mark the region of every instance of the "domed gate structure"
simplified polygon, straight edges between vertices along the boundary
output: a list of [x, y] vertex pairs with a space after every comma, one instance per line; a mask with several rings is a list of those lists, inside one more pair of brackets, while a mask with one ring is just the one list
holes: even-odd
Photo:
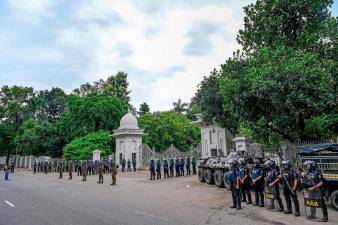
[[120, 127], [114, 131], [113, 136], [116, 140], [116, 147], [115, 158], [117, 165], [120, 165], [122, 160], [125, 159], [126, 161], [130, 160], [131, 161], [136, 160], [136, 169], [140, 169], [143, 167], [142, 156], [142, 137], [145, 130], [138, 127], [138, 122], [136, 117], [129, 113], [122, 117], [120, 123]]

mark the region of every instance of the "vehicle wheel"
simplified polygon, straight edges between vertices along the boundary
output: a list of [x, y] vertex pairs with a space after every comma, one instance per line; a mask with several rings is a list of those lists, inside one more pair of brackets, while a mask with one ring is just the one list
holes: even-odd
[[224, 174], [222, 170], [216, 170], [214, 174], [214, 181], [216, 186], [220, 188], [224, 188]]
[[214, 184], [214, 177], [211, 169], [206, 169], [204, 172], [204, 178], [207, 184]]
[[229, 172], [225, 172], [227, 173], [224, 173], [224, 187], [228, 190], [230, 190], [230, 184], [228, 178], [228, 177], [230, 173]]
[[337, 190], [333, 192], [332, 192], [330, 196], [330, 202], [333, 208], [336, 208], [334, 209], [338, 210], [338, 190]]
[[203, 168], [198, 168], [198, 178], [201, 183], [205, 183], [206, 182], [204, 178], [204, 172]]

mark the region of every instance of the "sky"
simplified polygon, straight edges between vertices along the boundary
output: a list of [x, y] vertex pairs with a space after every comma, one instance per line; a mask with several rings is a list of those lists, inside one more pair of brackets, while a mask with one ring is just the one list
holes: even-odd
[[[122, 71], [127, 72], [131, 91], [131, 102], [137, 109], [142, 102], [148, 102], [152, 111], [168, 110], [172, 108], [172, 103], [180, 98], [187, 103], [193, 97], [201, 80], [210, 73], [213, 68], [217, 68], [240, 47], [235, 40], [237, 32], [242, 26], [244, 14], [242, 8], [254, 0], [117, 0], [81, 0], [77, 1], [61, 0], [0, 0], [0, 85], [14, 85], [31, 86], [38, 90], [60, 87], [69, 93], [74, 89], [87, 82], [91, 83]], [[332, 10], [334, 15], [338, 16], [338, 4], [336, 0]]]

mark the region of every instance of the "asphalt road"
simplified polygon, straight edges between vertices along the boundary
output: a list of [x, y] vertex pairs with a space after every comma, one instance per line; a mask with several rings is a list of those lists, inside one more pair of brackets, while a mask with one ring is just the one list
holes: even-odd
[[[12, 175], [10, 181], [5, 182], [1, 172], [0, 189], [0, 225], [169, 225], [192, 225], [209, 224], [213, 225], [224, 224], [232, 224], [259, 225], [268, 224], [272, 225], [303, 224], [319, 224], [307, 221], [304, 216], [297, 218], [291, 215], [266, 211], [265, 209], [244, 205], [242, 210], [238, 211], [229, 208], [230, 204], [230, 193], [224, 189], [199, 183], [196, 176], [173, 178], [166, 180], [148, 181], [148, 173], [142, 172], [123, 174], [118, 174], [118, 186], [109, 186], [111, 181], [109, 175], [105, 175], [104, 184], [97, 184], [98, 176], [88, 176], [88, 182], [82, 182], [80, 177], [74, 176], [74, 180], [69, 180], [66, 173], [64, 179], [57, 179], [58, 174], [38, 174], [34, 175], [30, 172], [21, 171]], [[329, 224], [338, 224], [338, 212], [329, 210]]]

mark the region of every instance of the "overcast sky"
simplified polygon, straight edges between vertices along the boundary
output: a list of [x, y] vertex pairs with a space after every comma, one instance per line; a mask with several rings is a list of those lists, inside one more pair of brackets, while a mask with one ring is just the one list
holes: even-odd
[[[15, 85], [32, 86], [37, 89], [49, 89], [53, 87], [62, 87], [67, 93], [84, 83], [104, 79], [120, 70], [128, 73], [128, 80], [130, 84], [132, 104], [138, 108], [142, 102], [147, 102], [150, 106], [152, 111], [161, 110], [168, 110], [172, 108], [172, 102], [180, 98], [188, 102], [195, 92], [198, 84], [213, 68], [217, 67], [227, 59], [239, 47], [235, 41], [236, 33], [242, 24], [243, 16], [242, 7], [253, 1], [246, 0], [147, 0], [90, 0], [86, 1], [52, 0], [0, 0], [0, 85]], [[337, 1], [333, 7], [334, 15], [338, 15]]]

